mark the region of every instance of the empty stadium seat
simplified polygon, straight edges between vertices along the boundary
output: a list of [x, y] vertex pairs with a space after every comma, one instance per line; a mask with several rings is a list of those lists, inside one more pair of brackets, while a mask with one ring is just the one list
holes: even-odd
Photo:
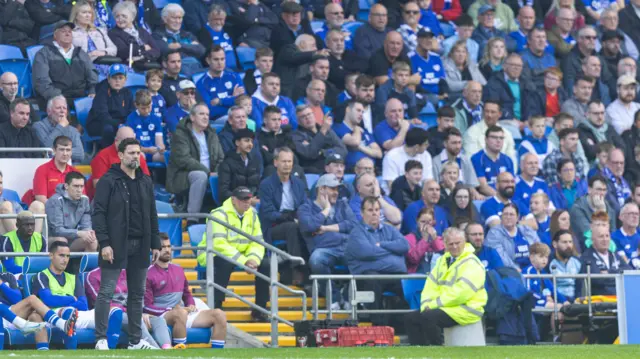
[[220, 124], [214, 123], [210, 125], [210, 126], [216, 130], [216, 133], [220, 133], [224, 127], [224, 124]]
[[145, 75], [136, 73], [129, 73], [128, 72], [126, 81], [125, 86], [131, 90], [133, 95], [135, 96], [135, 92], [136, 92], [141, 89], [145, 89], [146, 87]]
[[322, 28], [325, 22], [320, 20], [315, 20], [311, 21], [311, 27], [314, 33], [319, 32]]
[[305, 176], [308, 188], [309, 189], [313, 188], [314, 184], [316, 183], [320, 176], [317, 174], [305, 174]]
[[20, 48], [14, 46], [8, 45], [0, 45], [0, 60], [17, 59], [24, 59], [24, 57], [20, 49]]
[[81, 138], [83, 142], [84, 147], [87, 152], [89, 152], [89, 148], [92, 148], [91, 152], [92, 156], [95, 152], [97, 143], [101, 140], [101, 136], [90, 136], [86, 130], [86, 123], [88, 118], [89, 113], [93, 103], [93, 98], [89, 97], [74, 100], [74, 104], [76, 112], [77, 119], [79, 124], [85, 129], [82, 134]]
[[256, 49], [249, 47], [241, 46], [236, 48], [236, 51], [242, 70], [246, 71], [246, 70], [255, 68], [255, 57]]
[[197, 83], [206, 73], [207, 72], [203, 72], [195, 74], [192, 77], [194, 84], [198, 84]]
[[32, 84], [31, 67], [28, 59], [21, 58], [8, 58], [4, 59], [0, 59], [0, 74], [7, 72], [11, 72], [15, 74], [18, 79], [19, 87], [18, 92], [18, 96], [28, 98], [32, 96]]
[[[167, 233], [169, 237], [172, 246], [182, 246], [182, 222], [180, 218], [176, 218], [164, 219], [161, 218], [158, 220], [159, 224], [159, 231]], [[156, 200], [156, 208], [158, 213], [169, 214], [175, 213], [171, 204], [161, 201]], [[174, 256], [179, 255], [179, 251], [174, 251]]]
[[425, 284], [425, 279], [421, 278], [415, 279], [401, 279], [403, 289], [404, 297], [411, 309], [419, 310], [421, 301], [421, 294]]
[[216, 174], [215, 176], [211, 176], [209, 177], [209, 181], [210, 189], [212, 193], [212, 196], [214, 200], [218, 206], [222, 205], [219, 200], [218, 191], [218, 177]]
[[35, 46], [31, 46], [26, 49], [28, 59], [32, 67], [36, 55], [43, 47], [43, 45], [33, 45]]
[[240, 65], [239, 67], [235, 52], [231, 51], [225, 51], [225, 58], [226, 64], [225, 62], [226, 68], [233, 70], [234, 71], [236, 71], [241, 70]]

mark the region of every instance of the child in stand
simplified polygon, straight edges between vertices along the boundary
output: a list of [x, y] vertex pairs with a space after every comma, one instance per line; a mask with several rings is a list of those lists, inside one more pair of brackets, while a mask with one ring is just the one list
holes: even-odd
[[248, 117], [252, 114], [252, 101], [250, 96], [244, 94], [236, 97], [233, 103], [237, 106], [240, 106], [244, 108], [247, 115], [247, 128], [254, 132], [256, 131], [256, 124], [254, 120]]
[[167, 108], [167, 104], [163, 96], [158, 92], [162, 86], [163, 76], [162, 70], [158, 69], [154, 69], [147, 71], [145, 77], [147, 88], [150, 93], [152, 97], [152, 114], [160, 118], [163, 125], [165, 117]]
[[537, 233], [540, 241], [550, 247], [551, 246], [550, 227], [550, 217], [548, 214], [548, 210], [550, 203], [549, 198], [546, 193], [538, 192], [531, 195], [530, 202], [530, 214], [525, 218], [535, 218], [538, 225]]
[[611, 143], [604, 141], [606, 142], [601, 142], [596, 145], [596, 159], [593, 164], [588, 173], [587, 178], [590, 178], [595, 175], [600, 173], [604, 170], [606, 163], [608, 159], [608, 154], [610, 150], [614, 147]]
[[532, 134], [530, 135], [526, 135], [520, 145], [518, 152], [518, 158], [520, 158], [527, 153], [533, 153], [538, 156], [540, 169], [542, 169], [542, 165], [545, 159], [556, 147], [549, 141], [545, 135], [546, 131], [546, 118], [539, 116], [534, 116], [529, 119], [528, 124]]
[[165, 144], [164, 146], [161, 118], [152, 113], [152, 94], [147, 90], [140, 90], [136, 93], [134, 102], [136, 110], [127, 117], [126, 125], [133, 129], [136, 135], [136, 139], [140, 142], [142, 152], [145, 153], [147, 162], [164, 162]]

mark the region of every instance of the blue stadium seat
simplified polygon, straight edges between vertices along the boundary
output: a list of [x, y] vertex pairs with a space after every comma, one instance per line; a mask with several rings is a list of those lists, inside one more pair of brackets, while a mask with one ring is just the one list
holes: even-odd
[[317, 174], [305, 174], [305, 176], [308, 188], [309, 189], [313, 188], [314, 184], [316, 183], [320, 176]]
[[[159, 231], [167, 233], [169, 237], [172, 246], [182, 246], [182, 223], [181, 219], [177, 218], [172, 218], [170, 219], [158, 219], [159, 227]], [[170, 214], [174, 213], [173, 207], [169, 203], [156, 200], [156, 208], [158, 213]], [[174, 256], [179, 255], [179, 251], [174, 251]]]
[[315, 20], [311, 21], [311, 27], [314, 33], [320, 31], [322, 28], [325, 22], [320, 20]]
[[10, 189], [4, 188], [2, 191], [2, 195], [5, 200], [19, 202], [17, 203], [21, 203], [21, 201], [20, 197], [16, 191]]
[[136, 73], [129, 73], [128, 72], [126, 81], [125, 86], [131, 90], [133, 95], [135, 96], [135, 92], [136, 92], [141, 89], [145, 89], [146, 87], [145, 75]]
[[26, 257], [23, 263], [22, 272], [21, 283], [23, 290], [24, 297], [31, 295], [31, 280], [33, 276], [40, 272], [49, 267], [50, 263], [49, 257]]
[[[206, 224], [195, 224], [197, 225], [192, 225], [188, 227], [188, 232], [191, 246], [198, 246], [203, 237], [203, 236], [206, 231]], [[204, 270], [197, 263], [195, 268], [199, 271]], [[193, 250], [194, 254], [197, 255], [197, 251]]]
[[195, 74], [192, 77], [194, 84], [198, 84], [197, 83], [200, 79], [201, 78], [206, 74], [206, 72], [203, 72]]
[[0, 60], [0, 74], [7, 72], [11, 72], [15, 74], [18, 79], [19, 87], [18, 96], [27, 98], [31, 97], [32, 91], [32, 86], [31, 69], [30, 65], [29, 60], [22, 58], [16, 58], [12, 59], [4, 59]]
[[219, 200], [218, 189], [218, 176], [216, 175], [214, 176], [210, 176], [209, 179], [209, 183], [212, 194], [212, 196], [214, 200], [218, 206], [222, 205]]
[[359, 27], [363, 25], [363, 23], [359, 21], [350, 21], [352, 22], [348, 22], [343, 25], [344, 29], [351, 33], [351, 34], [355, 34], [355, 32]]
[[39, 39], [39, 43], [41, 44], [47, 42], [47, 40], [52, 39], [55, 27], [55, 23], [53, 24], [45, 25], [40, 28]]
[[17, 59], [24, 59], [22, 52], [19, 47], [8, 45], [0, 45], [0, 60]]
[[83, 273], [89, 272], [98, 267], [98, 256], [99, 255], [91, 253], [93, 254], [87, 254], [82, 257], [80, 265], [80, 272], [85, 272]]
[[244, 71], [255, 68], [255, 57], [256, 49], [249, 47], [242, 46], [236, 48], [236, 51], [241, 67]]
[[93, 103], [93, 98], [89, 97], [85, 97], [74, 100], [74, 104], [76, 112], [77, 119], [79, 124], [85, 129], [82, 134], [81, 138], [83, 142], [84, 147], [87, 151], [92, 148], [92, 153], [95, 153], [95, 145], [101, 140], [101, 136], [90, 136], [86, 130], [86, 125], [87, 119], [91, 108]]
[[36, 55], [38, 51], [43, 48], [43, 45], [33, 45], [35, 46], [31, 46], [26, 49], [28, 59], [32, 67]]
[[147, 162], [147, 164], [148, 168], [153, 169], [161, 168], [165, 168], [166, 166], [167, 165], [163, 162]]
[[375, 0], [359, 0], [359, 6], [360, 10], [366, 9], [366, 10], [370, 9], [372, 1], [373, 2], [375, 2]]
[[239, 67], [235, 52], [231, 51], [225, 51], [225, 56], [226, 68], [230, 69], [234, 71], [238, 71], [242, 69]]
[[430, 128], [436, 126], [437, 126], [437, 114], [435, 113], [420, 113], [418, 118]]
[[210, 126], [216, 130], [216, 133], [220, 133], [224, 127], [224, 124], [218, 124], [214, 123], [210, 125]]
[[411, 309], [420, 309], [420, 302], [421, 294], [425, 284], [425, 279], [419, 278], [421, 279], [402, 279], [402, 285], [405, 299], [409, 305]]

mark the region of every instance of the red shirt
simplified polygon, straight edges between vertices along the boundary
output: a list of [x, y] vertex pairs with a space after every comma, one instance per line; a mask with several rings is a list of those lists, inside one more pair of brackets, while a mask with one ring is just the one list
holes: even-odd
[[[109, 169], [114, 164], [120, 163], [120, 161], [115, 144], [100, 151], [90, 163], [92, 173], [86, 185], [87, 193], [88, 197], [92, 199], [94, 195], [95, 191], [92, 180], [101, 178]], [[142, 153], [140, 159], [140, 167], [144, 174], [149, 175], [150, 174], [145, 157]]]
[[550, 93], [546, 92], [546, 105], [545, 116], [548, 117], [553, 117], [560, 113], [560, 107], [558, 93], [557, 91], [555, 95], [551, 95]]
[[33, 181], [33, 192], [34, 196], [43, 195], [49, 198], [55, 193], [56, 187], [59, 183], [64, 183], [66, 175], [70, 172], [78, 170], [68, 164], [63, 172], [59, 171], [55, 164], [55, 159], [52, 160], [38, 167], [35, 173]]

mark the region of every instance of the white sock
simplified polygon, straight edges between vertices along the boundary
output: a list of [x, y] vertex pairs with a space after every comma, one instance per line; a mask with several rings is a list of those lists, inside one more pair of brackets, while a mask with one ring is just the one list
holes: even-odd
[[26, 326], [27, 322], [26, 320], [17, 316], [16, 317], [11, 324], [13, 324], [18, 328], [23, 328]]

